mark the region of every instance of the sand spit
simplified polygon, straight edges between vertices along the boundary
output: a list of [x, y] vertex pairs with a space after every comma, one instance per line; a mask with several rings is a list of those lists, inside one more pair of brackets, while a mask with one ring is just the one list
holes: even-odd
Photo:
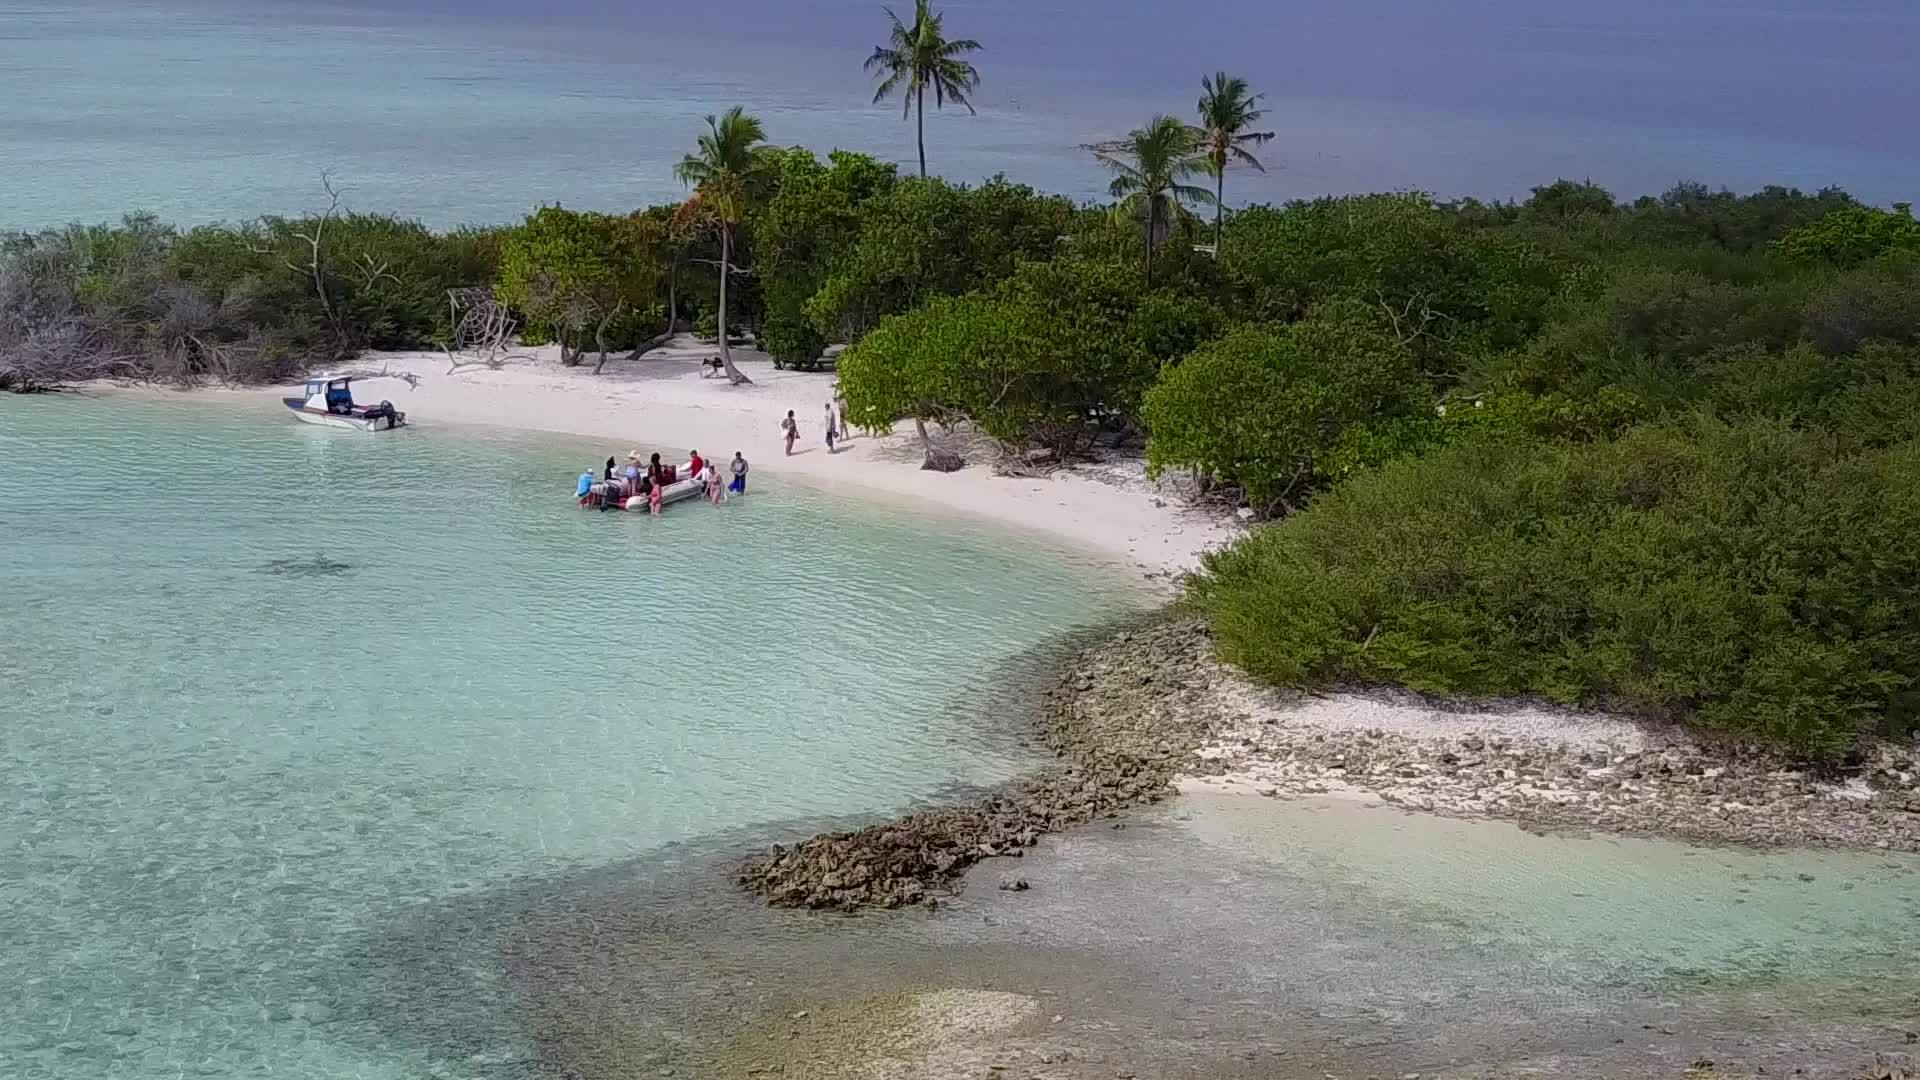
[[1676, 728], [1647, 727], [1616, 717], [1524, 706], [1446, 710], [1407, 696], [1290, 697], [1264, 690], [1215, 660], [1207, 628], [1192, 620], [1160, 620], [1124, 631], [1076, 656], [1045, 698], [1042, 733], [1063, 761], [1061, 768], [972, 806], [921, 812], [880, 826], [823, 835], [749, 860], [740, 883], [778, 905], [842, 909], [938, 902], [937, 894], [980, 858], [1022, 855], [1040, 836], [1167, 797], [1175, 789], [1256, 793], [1273, 797], [1348, 794], [1439, 814], [1506, 818], [1531, 827], [1589, 829], [1709, 842], [1862, 848], [1920, 853], [1920, 758], [1913, 746], [1870, 743], [1855, 766], [1823, 775], [1765, 749], [1699, 741]]

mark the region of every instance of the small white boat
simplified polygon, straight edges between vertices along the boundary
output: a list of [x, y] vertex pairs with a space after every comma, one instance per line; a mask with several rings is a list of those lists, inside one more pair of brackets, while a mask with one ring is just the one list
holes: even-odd
[[299, 420], [307, 423], [367, 431], [387, 430], [406, 425], [405, 414], [397, 410], [387, 400], [372, 406], [354, 404], [350, 390], [350, 378], [313, 377], [306, 380], [304, 398], [282, 398], [283, 402]]

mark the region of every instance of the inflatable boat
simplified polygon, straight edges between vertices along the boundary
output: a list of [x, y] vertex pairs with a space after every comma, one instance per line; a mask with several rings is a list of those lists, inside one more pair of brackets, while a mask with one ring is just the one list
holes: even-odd
[[[650, 497], [647, 489], [648, 479], [642, 476], [637, 490], [623, 477], [592, 482], [587, 491], [578, 496], [578, 505], [583, 508], [602, 509], [621, 509], [643, 512], [650, 511]], [[672, 467], [674, 479], [661, 488], [661, 501], [663, 506], [704, 495], [705, 491], [703, 478], [691, 475], [691, 461]]]

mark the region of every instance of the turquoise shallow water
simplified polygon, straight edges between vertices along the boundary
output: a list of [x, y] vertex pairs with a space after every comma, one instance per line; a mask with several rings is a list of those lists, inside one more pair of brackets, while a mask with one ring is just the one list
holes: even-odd
[[[1220, 864], [1171, 846], [1114, 855], [1160, 868], [1075, 891], [1045, 876], [1106, 880], [1072, 854], [1094, 842], [1081, 834], [1024, 867], [1058, 908], [917, 916], [863, 925], [774, 918], [726, 887], [732, 851], [753, 838], [894, 811], [1031, 767], [1014, 727], [1021, 691], [1050, 640], [1138, 605], [1133, 585], [1016, 534], [764, 482], [736, 504], [680, 506], [661, 518], [576, 511], [570, 479], [603, 448], [461, 428], [360, 436], [207, 404], [66, 396], [0, 400], [0, 980], [0, 1070], [6, 1080], [132, 1080], [151, 1077], [499, 1078], [562, 1075], [575, 1040], [689, 1038], [690, 1022], [745, 1023], [757, 993], [945, 971], [914, 940], [1108, 967], [1195, 962], [1208, 973], [1198, 1014], [1255, 1002], [1323, 1017], [1378, 1017], [1421, 1045], [1446, 1043], [1444, 1011], [1423, 1029], [1424, 1002], [1582, 1018], [1653, 998], [1785, 1015], [1910, 1016], [1920, 932], [1920, 861], [1883, 853], [1737, 851], [1610, 837], [1531, 836], [1500, 822], [1458, 822], [1334, 802], [1200, 801], [1173, 808], [1204, 844], [1252, 861]], [[993, 980], [983, 959], [942, 977]]]
[[0, 857], [0, 1054], [0, 1076], [85, 1078], [175, 1075], [402, 1076], [405, 1069], [274, 1021], [328, 973], [335, 946], [397, 912], [528, 878], [577, 871], [753, 826], [893, 811], [960, 785], [998, 782], [1029, 764], [1006, 712], [1023, 664], [1050, 638], [1138, 603], [1130, 584], [1005, 534], [766, 483], [730, 506], [682, 505], [660, 518], [576, 511], [571, 481], [595, 449], [470, 431], [361, 436], [205, 406], [65, 397], [0, 402]]

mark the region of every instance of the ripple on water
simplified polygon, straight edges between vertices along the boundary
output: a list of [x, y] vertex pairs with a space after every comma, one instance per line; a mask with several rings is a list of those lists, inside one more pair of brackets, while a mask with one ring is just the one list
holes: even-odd
[[104, 1077], [272, 1069], [287, 1076], [414, 1076], [419, 1061], [367, 1061], [325, 1037], [356, 1015], [328, 964], [336, 942], [411, 907], [525, 877], [597, 865], [752, 823], [889, 812], [957, 784], [997, 782], [1027, 764], [1020, 748], [981, 725], [1008, 693], [1000, 674], [1051, 636], [1136, 603], [1130, 584], [1006, 534], [768, 484], [727, 507], [684, 506], [660, 518], [575, 511], [571, 480], [606, 448], [427, 428], [371, 439], [191, 404], [64, 398], [0, 406], [0, 604], [10, 666], [0, 672], [0, 792], [10, 808], [0, 889], [0, 984], [28, 989], [0, 1000], [1, 1051], [35, 1077]]

